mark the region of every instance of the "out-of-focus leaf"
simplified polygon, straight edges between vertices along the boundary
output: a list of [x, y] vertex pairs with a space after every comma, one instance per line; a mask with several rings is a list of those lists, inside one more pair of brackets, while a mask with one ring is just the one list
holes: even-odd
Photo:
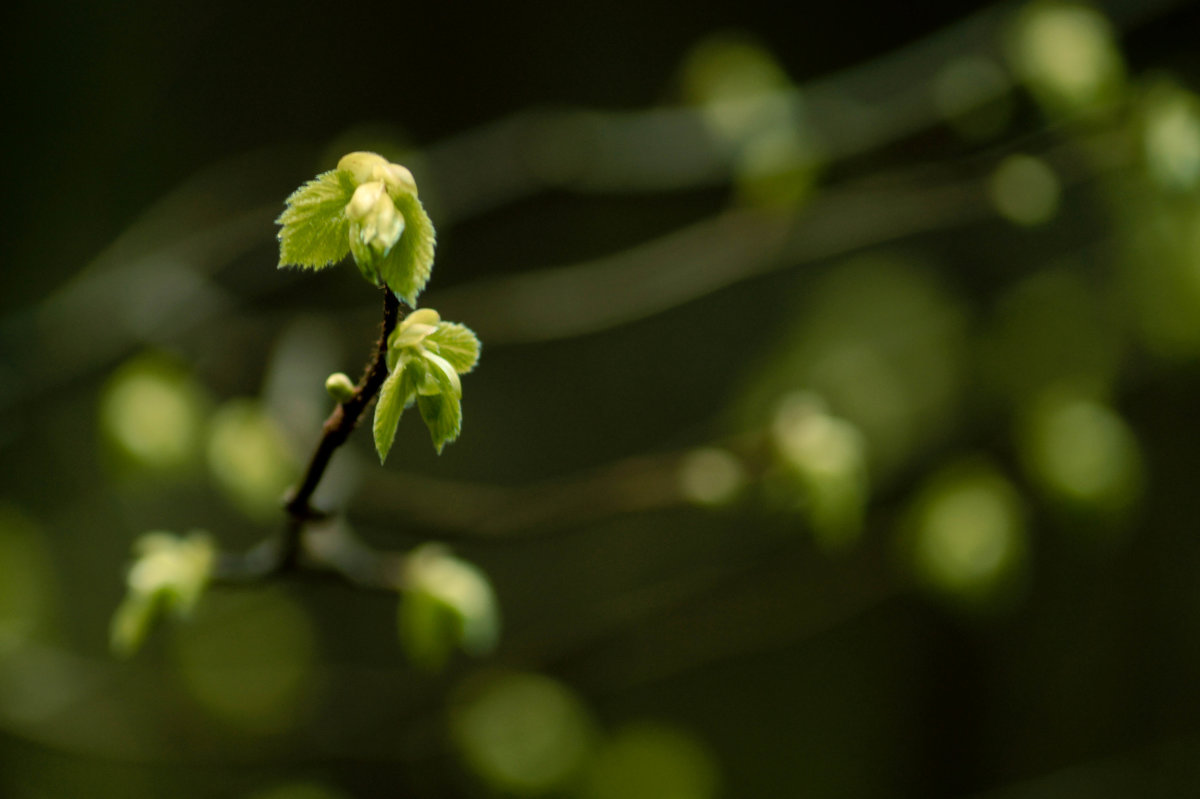
[[122, 657], [132, 655], [140, 647], [158, 612], [169, 612], [178, 617], [185, 617], [193, 611], [209, 581], [215, 557], [215, 546], [208, 534], [196, 531], [183, 538], [164, 532], [148, 532], [135, 543], [138, 556], [127, 575], [128, 594], [115, 613], [110, 630], [110, 645], [114, 653]]
[[125, 597], [113, 615], [110, 627], [110, 647], [113, 653], [122, 658], [131, 656], [140, 648], [148, 633], [160, 604], [157, 597], [140, 595], [131, 593]]
[[451, 555], [439, 545], [426, 545], [413, 551], [407, 560], [406, 581], [399, 609], [398, 623], [400, 640], [406, 654], [413, 663], [426, 670], [435, 671], [441, 668], [454, 650], [459, 649], [476, 656], [490, 652], [496, 644], [499, 633], [498, 603], [487, 577], [476, 567]]
[[861, 534], [869, 490], [866, 441], [854, 424], [831, 415], [819, 397], [802, 392], [786, 395], [777, 409], [771, 428], [772, 442], [777, 453], [780, 481], [778, 488], [788, 503], [796, 505], [808, 520], [817, 543], [828, 550], [843, 549], [855, 543]]

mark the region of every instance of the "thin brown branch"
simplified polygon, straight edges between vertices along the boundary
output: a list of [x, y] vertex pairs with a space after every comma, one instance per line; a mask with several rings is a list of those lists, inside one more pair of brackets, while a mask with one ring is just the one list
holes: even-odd
[[311, 500], [335, 452], [347, 440], [363, 413], [376, 396], [388, 374], [386, 357], [388, 338], [401, 318], [400, 304], [392, 291], [385, 286], [381, 332], [372, 357], [350, 398], [336, 406], [323, 426], [323, 433], [301, 482], [290, 494], [284, 508], [288, 518], [277, 568], [281, 572], [291, 571], [297, 566], [300, 553], [303, 529], [309, 521], [324, 518], [324, 513], [312, 507]]
[[[336, 450], [346, 442], [363, 414], [380, 390], [387, 376], [387, 340], [402, 317], [399, 300], [385, 285], [380, 337], [351, 397], [337, 405], [323, 425], [322, 435], [299, 484], [290, 492], [284, 507], [287, 518], [281, 539], [265, 541], [243, 554], [220, 553], [212, 579], [218, 582], [237, 584], [255, 582], [282, 574], [298, 572], [302, 553], [305, 548], [311, 523], [327, 519], [327, 513], [312, 506], [312, 498]], [[324, 547], [319, 558], [328, 569], [350, 582], [377, 589], [392, 580], [397, 567], [383, 555], [378, 563], [371, 563], [359, 552], [350, 567], [329, 557], [329, 547]]]

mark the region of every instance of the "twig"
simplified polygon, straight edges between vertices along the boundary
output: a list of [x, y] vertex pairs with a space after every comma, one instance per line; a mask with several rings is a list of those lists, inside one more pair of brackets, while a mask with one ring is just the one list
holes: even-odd
[[290, 494], [284, 508], [288, 518], [276, 568], [277, 572], [293, 571], [298, 564], [304, 527], [310, 521], [324, 518], [325, 514], [312, 506], [311, 499], [330, 462], [332, 455], [349, 437], [360, 417], [379, 391], [388, 373], [386, 360], [388, 338], [401, 318], [399, 301], [385, 285], [381, 333], [373, 355], [351, 397], [335, 407], [323, 426], [323, 434], [300, 484]]

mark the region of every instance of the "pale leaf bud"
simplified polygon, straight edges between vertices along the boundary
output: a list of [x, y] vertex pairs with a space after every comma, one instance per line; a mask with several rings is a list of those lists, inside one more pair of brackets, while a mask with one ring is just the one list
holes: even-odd
[[346, 216], [354, 223], [351, 235], [380, 255], [386, 255], [400, 238], [405, 226], [404, 219], [387, 193], [384, 184], [379, 181], [370, 181], [359, 186], [346, 207]]
[[415, 180], [410, 170], [400, 164], [388, 163], [377, 170], [376, 179], [382, 179], [385, 184], [390, 195], [394, 198], [402, 194], [408, 194], [415, 197], [418, 193]]
[[355, 387], [349, 376], [341, 372], [330, 374], [325, 383], [325, 387], [330, 396], [339, 403], [346, 402], [354, 396], [355, 391]]
[[352, 177], [355, 183], [360, 185], [372, 181], [379, 180], [383, 171], [388, 165], [388, 161], [377, 153], [359, 151], [347, 154], [340, 159], [337, 166], [337, 170], [348, 172]]

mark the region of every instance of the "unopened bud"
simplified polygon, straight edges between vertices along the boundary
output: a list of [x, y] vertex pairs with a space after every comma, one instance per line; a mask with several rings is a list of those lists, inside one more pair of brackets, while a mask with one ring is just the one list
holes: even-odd
[[376, 153], [366, 152], [356, 152], [345, 155], [338, 163], [337, 169], [349, 173], [357, 186], [374, 182], [384, 183], [389, 194], [394, 198], [398, 197], [402, 194], [417, 196], [417, 188], [412, 173], [403, 165], [392, 163]]
[[340, 159], [337, 166], [338, 170], [350, 173], [355, 183], [359, 185], [380, 179], [382, 171], [389, 165], [387, 160], [376, 153], [359, 151], [347, 154]]
[[371, 181], [360, 184], [356, 189], [350, 201], [346, 207], [346, 214], [349, 219], [356, 221], [364, 220], [376, 207], [385, 193], [385, 187], [383, 183], [378, 181]]
[[404, 219], [387, 193], [384, 184], [378, 180], [359, 185], [346, 208], [346, 216], [354, 223], [351, 235], [355, 236], [362, 244], [370, 248], [380, 255], [386, 255], [400, 238], [405, 226]]
[[415, 180], [410, 170], [399, 164], [389, 163], [380, 170], [379, 178], [383, 180], [391, 196], [395, 198], [402, 194], [408, 194], [414, 196], [418, 194]]
[[401, 328], [416, 325], [430, 325], [435, 326], [439, 324], [441, 320], [439, 313], [434, 309], [425, 307], [415, 310], [408, 314], [401, 323]]
[[325, 388], [332, 398], [339, 403], [344, 403], [353, 397], [355, 392], [355, 387], [348, 375], [341, 372], [330, 374], [325, 383]]

